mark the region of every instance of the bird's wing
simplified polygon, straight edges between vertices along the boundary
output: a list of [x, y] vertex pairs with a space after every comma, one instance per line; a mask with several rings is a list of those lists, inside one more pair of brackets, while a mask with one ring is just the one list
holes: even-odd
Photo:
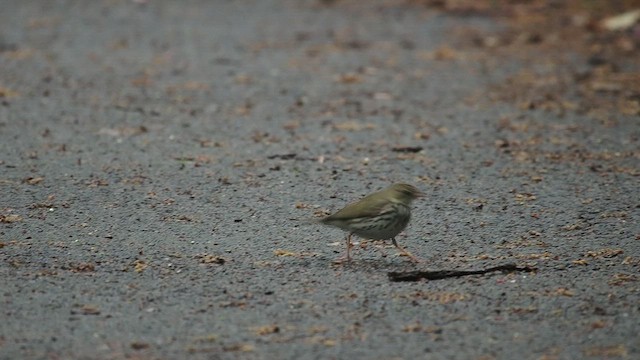
[[345, 220], [360, 217], [366, 217], [375, 216], [390, 210], [392, 203], [384, 198], [368, 196], [359, 201], [346, 206], [342, 209], [326, 218], [326, 220]]

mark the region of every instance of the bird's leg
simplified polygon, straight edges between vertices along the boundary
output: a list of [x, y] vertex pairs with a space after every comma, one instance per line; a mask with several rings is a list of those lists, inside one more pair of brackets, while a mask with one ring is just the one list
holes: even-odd
[[416, 257], [406, 250], [400, 246], [398, 244], [395, 239], [396, 238], [392, 238], [393, 245], [399, 250], [412, 261], [416, 263], [422, 262], [421, 261], [421, 260]]
[[352, 246], [351, 241], [351, 239], [352, 233], [349, 233], [346, 238], [346, 256], [341, 257], [335, 260], [334, 263], [337, 264], [341, 264], [346, 261], [346, 262], [350, 262], [351, 258], [350, 257], [350, 250]]
[[346, 256], [347, 262], [350, 262], [351, 258], [350, 257], [350, 250], [352, 246], [351, 241], [352, 232], [347, 235], [346, 242], [347, 247], [346, 250]]

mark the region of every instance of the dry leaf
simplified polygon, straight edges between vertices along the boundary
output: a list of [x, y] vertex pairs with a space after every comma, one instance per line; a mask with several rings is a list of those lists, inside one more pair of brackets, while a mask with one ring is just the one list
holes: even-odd
[[280, 328], [276, 325], [264, 325], [266, 326], [255, 327], [251, 328], [256, 334], [262, 336], [276, 333], [280, 332]]
[[608, 282], [611, 285], [621, 285], [628, 282], [633, 282], [638, 280], [638, 278], [634, 275], [624, 274], [620, 273], [614, 275], [612, 280]]
[[77, 310], [72, 310], [71, 312], [72, 314], [91, 315], [99, 315], [101, 312], [98, 307], [94, 305], [86, 304], [82, 305], [78, 304], [74, 306], [74, 307], [80, 308]]
[[341, 123], [335, 124], [333, 126], [336, 130], [343, 131], [358, 131], [375, 129], [376, 125], [369, 123], [363, 123], [353, 120], [349, 120], [351, 121], [346, 121]]
[[145, 349], [150, 347], [150, 344], [142, 342], [132, 342], [130, 345], [132, 349], [136, 350], [140, 350]]
[[74, 272], [91, 272], [95, 271], [95, 265], [90, 263], [79, 263], [81, 264], [74, 265], [71, 270]]
[[581, 223], [575, 223], [577, 224], [573, 224], [567, 225], [562, 227], [562, 230], [567, 231], [579, 230], [583, 228], [583, 224]]
[[515, 195], [515, 199], [518, 203], [523, 204], [527, 202], [533, 201], [536, 200], [536, 196], [530, 193], [516, 193]]
[[423, 328], [422, 327], [420, 323], [413, 323], [403, 327], [402, 331], [405, 332], [413, 333], [417, 332], [421, 332]]
[[600, 24], [605, 29], [611, 31], [623, 30], [628, 28], [634, 25], [640, 18], [640, 8], [635, 10], [630, 11], [614, 16], [612, 16], [602, 20]]
[[608, 326], [608, 324], [607, 322], [602, 320], [597, 320], [599, 321], [596, 321], [591, 324], [591, 328], [594, 329], [599, 329], [604, 328]]
[[23, 219], [20, 215], [14, 214], [11, 214], [7, 215], [0, 215], [0, 223], [12, 223], [22, 221]]
[[30, 185], [35, 185], [40, 183], [45, 179], [42, 177], [29, 177], [25, 179], [22, 181]]
[[135, 127], [129, 127], [107, 128], [101, 128], [97, 133], [101, 135], [106, 135], [116, 137], [127, 137], [136, 136], [148, 132], [148, 129], [144, 126], [139, 126]]
[[588, 348], [583, 351], [586, 356], [605, 358], [616, 357], [627, 357], [628, 353], [627, 349], [624, 345], [620, 344], [621, 345], [604, 346], [600, 346], [592, 347]]
[[286, 122], [288, 123], [283, 124], [283, 129], [287, 130], [288, 131], [293, 131], [297, 129], [300, 125], [300, 122], [297, 120], [293, 120], [295, 121]]
[[16, 97], [20, 95], [19, 93], [9, 89], [8, 88], [0, 87], [0, 98], [11, 98]]
[[280, 249], [278, 249], [274, 251], [274, 254], [277, 256], [295, 256], [297, 255], [293, 252], [288, 251]]
[[139, 273], [143, 272], [144, 270], [148, 268], [149, 265], [144, 261], [142, 260], [137, 260], [133, 263], [134, 265], [134, 270]]
[[338, 78], [338, 82], [340, 82], [346, 84], [351, 84], [358, 83], [362, 82], [362, 77], [357, 74], [353, 73], [349, 73], [341, 75]]
[[555, 293], [558, 295], [564, 296], [571, 297], [575, 295], [574, 292], [566, 288], [558, 288]]
[[234, 344], [232, 345], [223, 347], [224, 352], [225, 351], [234, 352], [253, 352], [255, 349], [254, 345], [250, 344]]
[[332, 339], [324, 339], [322, 342], [323, 345], [332, 347], [336, 345], [337, 343], [337, 341]]
[[595, 251], [588, 251], [585, 256], [597, 258], [599, 257], [606, 258], [611, 258], [615, 257], [620, 254], [622, 254], [625, 252], [621, 249], [615, 249], [606, 248]]
[[538, 308], [533, 306], [528, 306], [530, 307], [514, 307], [510, 309], [509, 309], [511, 313], [516, 314], [521, 314], [536, 313], [538, 312]]
[[219, 256], [207, 254], [202, 254], [195, 257], [199, 259], [200, 263], [207, 264], [217, 264], [221, 265], [225, 263], [227, 261], [224, 258]]

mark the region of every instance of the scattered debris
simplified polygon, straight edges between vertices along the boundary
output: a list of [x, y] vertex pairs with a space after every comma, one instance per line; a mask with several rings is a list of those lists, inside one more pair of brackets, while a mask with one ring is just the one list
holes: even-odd
[[287, 154], [279, 154], [267, 156], [268, 159], [277, 159], [286, 160], [295, 159], [297, 156], [298, 155], [294, 153], [291, 153]]
[[133, 263], [134, 266], [134, 270], [139, 273], [140, 273], [147, 269], [149, 265], [144, 261], [142, 260], [137, 260]]
[[397, 146], [399, 147], [393, 147], [391, 150], [394, 152], [407, 153], [417, 153], [423, 150], [423, 147], [419, 146]]
[[22, 216], [15, 214], [11, 214], [7, 215], [0, 215], [0, 223], [10, 223], [19, 222], [23, 220]]
[[100, 315], [101, 313], [100, 309], [97, 306], [89, 304], [75, 304], [73, 309], [71, 310], [71, 314], [74, 315], [78, 314], [79, 315]]
[[23, 179], [23, 183], [25, 183], [31, 185], [36, 185], [40, 183], [44, 180], [44, 177], [39, 177], [39, 176], [37, 177], [30, 177]]
[[82, 272], [94, 272], [95, 270], [95, 265], [91, 263], [81, 263], [73, 265], [70, 266], [70, 270], [77, 273]]
[[141, 350], [149, 348], [151, 346], [147, 343], [141, 342], [132, 342], [130, 345], [132, 349], [137, 350]]
[[635, 24], [640, 20], [640, 9], [636, 9], [631, 11], [630, 11], [603, 19], [600, 24], [603, 29], [611, 31], [625, 30], [631, 27]]
[[274, 254], [277, 256], [296, 256], [296, 253], [290, 251], [279, 249], [278, 249], [274, 251]]
[[199, 259], [199, 262], [203, 264], [215, 264], [222, 265], [226, 263], [228, 261], [224, 258], [216, 255], [206, 254], [200, 254], [195, 256], [195, 258]]

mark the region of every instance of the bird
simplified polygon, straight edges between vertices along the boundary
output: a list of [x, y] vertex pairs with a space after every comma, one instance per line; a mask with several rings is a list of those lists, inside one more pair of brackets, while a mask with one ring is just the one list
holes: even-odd
[[[346, 239], [346, 261], [350, 263], [351, 236], [356, 235], [362, 238], [376, 240], [386, 240], [390, 239], [395, 247], [412, 261], [417, 262], [421, 261], [399, 245], [395, 238], [399, 233], [405, 229], [411, 219], [411, 204], [414, 199], [425, 196], [416, 186], [403, 183], [396, 183], [377, 192], [368, 195], [360, 200], [350, 204], [335, 213], [317, 221], [318, 223], [338, 228], [348, 232]], [[336, 260], [337, 263], [341, 263], [343, 258]]]

